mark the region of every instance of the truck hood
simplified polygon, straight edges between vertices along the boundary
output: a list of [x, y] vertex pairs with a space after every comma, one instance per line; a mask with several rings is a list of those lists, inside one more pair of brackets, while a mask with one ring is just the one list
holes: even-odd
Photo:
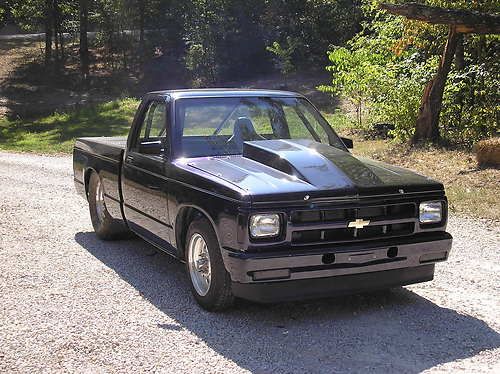
[[349, 152], [324, 144], [308, 140], [263, 140], [257, 141], [245, 142], [242, 155], [190, 159], [187, 164], [193, 172], [207, 173], [240, 189], [242, 194], [250, 194], [254, 201], [276, 200], [278, 194], [280, 200], [302, 200], [306, 194], [311, 198], [340, 197], [356, 197], [387, 194], [404, 194], [408, 193], [438, 191], [443, 190], [442, 184], [412, 171], [353, 155]]

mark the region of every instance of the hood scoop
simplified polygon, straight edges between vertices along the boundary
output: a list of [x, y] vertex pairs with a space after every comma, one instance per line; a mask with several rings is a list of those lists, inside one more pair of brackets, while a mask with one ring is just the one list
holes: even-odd
[[267, 140], [263, 141], [248, 141], [243, 143], [243, 157], [247, 158], [287, 174], [303, 181], [309, 183], [307, 179], [294, 165], [288, 158], [282, 156], [286, 153], [300, 151], [300, 148], [295, 147], [294, 145], [282, 140]]
[[373, 170], [348, 152], [328, 145], [305, 139], [295, 140], [269, 140], [245, 142], [243, 149], [243, 156], [293, 176], [322, 190], [334, 190], [339, 193], [349, 192], [359, 193], [366, 189], [373, 190], [384, 186], [385, 184]]
[[[352, 186], [352, 182], [344, 172], [321, 153], [317, 151], [316, 146], [321, 144], [312, 141], [304, 140], [266, 140], [264, 141], [253, 141], [244, 143], [243, 152], [243, 156], [270, 167], [281, 171], [293, 177], [315, 186], [320, 189], [334, 189], [342, 191]], [[353, 158], [350, 154], [330, 147], [338, 158], [348, 157]]]

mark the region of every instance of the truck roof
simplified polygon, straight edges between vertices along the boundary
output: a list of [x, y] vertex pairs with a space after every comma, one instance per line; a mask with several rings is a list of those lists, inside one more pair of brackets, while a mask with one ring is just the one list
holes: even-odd
[[223, 88], [212, 88], [208, 89], [186, 89], [170, 90], [154, 91], [147, 94], [150, 95], [170, 96], [174, 99], [185, 98], [197, 98], [220, 97], [302, 97], [302, 95], [298, 93], [288, 91], [259, 89], [245, 89]]

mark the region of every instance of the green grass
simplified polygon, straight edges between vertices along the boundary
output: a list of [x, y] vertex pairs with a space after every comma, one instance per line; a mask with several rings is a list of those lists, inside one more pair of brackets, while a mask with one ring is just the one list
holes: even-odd
[[51, 115], [31, 121], [9, 121], [5, 119], [0, 119], [0, 150], [54, 154], [55, 153], [71, 153], [75, 139], [79, 137], [94, 136], [126, 136], [138, 105], [138, 100], [127, 98], [66, 112], [56, 112]]
[[347, 132], [355, 128], [356, 124], [344, 113], [338, 109], [332, 113], [322, 112], [322, 114], [329, 123], [334, 129], [334, 130], [340, 134]]

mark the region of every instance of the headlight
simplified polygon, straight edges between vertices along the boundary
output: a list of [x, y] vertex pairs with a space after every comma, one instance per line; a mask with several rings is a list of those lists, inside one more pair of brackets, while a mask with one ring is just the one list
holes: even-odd
[[268, 238], [277, 236], [280, 232], [280, 216], [277, 214], [257, 214], [251, 216], [249, 228], [250, 228], [250, 233], [253, 238]]
[[442, 215], [443, 205], [441, 201], [430, 201], [428, 202], [424, 202], [420, 203], [419, 210], [419, 219], [420, 223], [426, 224], [431, 223], [438, 223], [442, 221]]

